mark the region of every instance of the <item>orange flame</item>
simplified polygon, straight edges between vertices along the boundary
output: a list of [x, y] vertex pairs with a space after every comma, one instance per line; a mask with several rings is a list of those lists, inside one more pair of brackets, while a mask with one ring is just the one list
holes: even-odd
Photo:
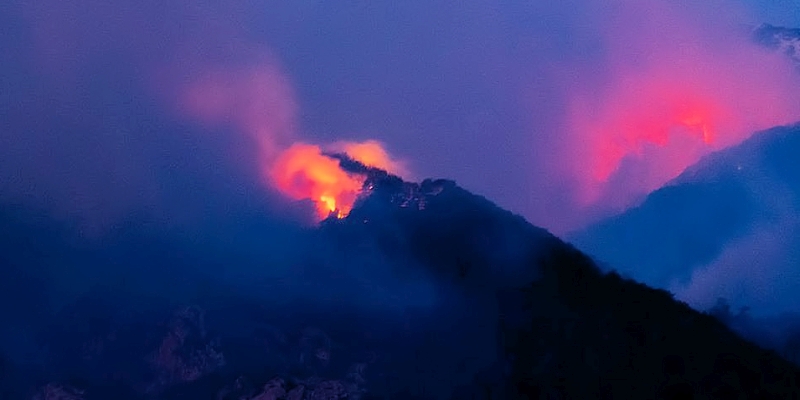
[[[270, 171], [270, 177], [275, 187], [283, 194], [295, 200], [310, 199], [315, 203], [318, 219], [325, 219], [332, 215], [340, 219], [348, 215], [363, 187], [365, 177], [347, 173], [339, 166], [339, 161], [323, 154], [323, 150], [319, 146], [302, 143], [296, 143], [284, 151], [275, 162]], [[362, 143], [344, 142], [332, 147], [365, 165], [383, 169], [396, 174], [401, 165], [392, 160], [378, 141], [367, 141]]]

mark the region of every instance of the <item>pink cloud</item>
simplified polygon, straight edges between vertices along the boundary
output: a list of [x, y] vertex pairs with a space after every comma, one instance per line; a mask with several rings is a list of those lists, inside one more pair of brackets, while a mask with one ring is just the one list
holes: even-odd
[[296, 104], [291, 86], [275, 62], [266, 61], [240, 67], [201, 67], [201, 71], [188, 79], [186, 83], [178, 87], [178, 109], [185, 115], [198, 121], [207, 126], [214, 127], [227, 125], [247, 135], [258, 144], [261, 156], [266, 160], [273, 160], [280, 150], [290, 144], [296, 130]]
[[[577, 184], [578, 202], [584, 206], [599, 206], [618, 210], [629, 205], [636, 196], [654, 190], [673, 178], [708, 152], [740, 143], [755, 131], [800, 120], [800, 77], [787, 59], [760, 47], [747, 36], [747, 30], [736, 24], [739, 15], [734, 8], [695, 6], [662, 0], [633, 1], [618, 0], [610, 3], [597, 20], [602, 58], [595, 70], [596, 76], [584, 77], [576, 84], [566, 85], [569, 109], [560, 166]], [[717, 10], [733, 10], [723, 15]]]

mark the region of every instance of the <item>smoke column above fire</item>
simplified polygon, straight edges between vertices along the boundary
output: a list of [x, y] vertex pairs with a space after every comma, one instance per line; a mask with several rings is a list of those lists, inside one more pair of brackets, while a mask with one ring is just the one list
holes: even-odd
[[249, 137], [256, 148], [256, 156], [266, 184], [291, 200], [311, 200], [315, 206], [317, 219], [322, 220], [332, 215], [338, 218], [347, 216], [361, 191], [365, 178], [343, 170], [339, 165], [339, 160], [326, 155], [330, 153], [341, 153], [369, 167], [378, 168], [399, 176], [408, 174], [405, 164], [391, 157], [382, 143], [376, 140], [354, 141], [339, 141], [324, 147], [299, 141], [297, 133], [297, 106], [293, 88], [279, 63], [274, 57], [262, 55], [267, 51], [251, 51], [252, 59], [242, 65], [227, 66], [201, 65], [190, 71], [170, 70], [167, 77], [181, 77], [178, 82], [168, 85], [174, 93], [168, 96], [176, 103], [178, 113], [209, 128], [230, 128]]
[[[0, 165], [7, 178], [0, 186], [6, 198], [31, 198], [90, 215], [109, 208], [109, 220], [137, 208], [157, 209], [164, 200], [185, 197], [169, 192], [190, 186], [181, 177], [196, 174], [192, 179], [226, 195], [235, 191], [247, 198], [261, 182], [277, 158], [295, 142], [330, 144], [354, 134], [359, 141], [372, 136], [400, 154], [414, 155], [414, 172], [421, 177], [448, 177], [557, 233], [565, 233], [632, 204], [638, 196], [663, 184], [709, 151], [738, 143], [753, 131], [800, 119], [797, 75], [779, 57], [759, 48], [737, 24], [764, 22], [735, 7], [741, 0], [566, 0], [557, 2], [518, 0], [487, 0], [404, 2], [377, 0], [364, 7], [354, 3], [290, 2], [264, 4], [253, 0], [164, 2], [34, 1], [12, 0], [1, 16], [11, 35], [2, 39], [10, 59], [0, 67], [9, 77], [1, 81], [7, 126], [0, 135], [5, 150]], [[151, 97], [168, 96], [167, 106], [151, 104]], [[187, 119], [202, 123], [202, 130], [184, 126]], [[102, 155], [104, 166], [85, 154]], [[182, 120], [167, 108], [177, 106]]]
[[263, 57], [261, 62], [245, 67], [207, 67], [186, 78], [187, 83], [177, 86], [177, 108], [180, 113], [209, 127], [226, 126], [249, 136], [257, 148], [257, 155], [267, 185], [291, 200], [310, 200], [315, 204], [317, 218], [321, 220], [332, 216], [342, 218], [348, 215], [361, 191], [365, 178], [348, 172], [339, 167], [339, 161], [325, 153], [342, 153], [366, 166], [378, 168], [399, 176], [408, 174], [404, 163], [393, 159], [384, 148], [383, 144], [377, 140], [355, 141], [339, 141], [323, 148], [318, 145], [297, 141], [296, 126], [296, 104], [291, 86], [275, 59]]

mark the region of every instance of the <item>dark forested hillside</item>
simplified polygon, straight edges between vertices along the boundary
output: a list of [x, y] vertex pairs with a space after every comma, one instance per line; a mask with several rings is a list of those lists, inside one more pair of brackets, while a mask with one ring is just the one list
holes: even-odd
[[[692, 310], [665, 293], [599, 270], [586, 256], [544, 231], [445, 180], [408, 183], [378, 171], [368, 171], [365, 195], [347, 218], [326, 220], [319, 228], [296, 234], [294, 247], [277, 256], [274, 245], [261, 253], [249, 243], [238, 245], [233, 231], [220, 231], [228, 240], [200, 234], [192, 240], [157, 231], [117, 234], [106, 243], [76, 252], [72, 236], [40, 241], [37, 236], [14, 234], [43, 226], [2, 225], [4, 260], [14, 260], [15, 269], [2, 269], [5, 283], [27, 263], [37, 261], [37, 281], [16, 279], [29, 296], [5, 295], [16, 306], [2, 309], [4, 353], [0, 361], [2, 399], [452, 399], [720, 398], [789, 398], [800, 395], [800, 370], [784, 360], [737, 337], [716, 319]], [[60, 253], [74, 265], [89, 263], [78, 270], [87, 273], [113, 265], [117, 273], [106, 272], [97, 285], [70, 296], [49, 296], [61, 289]], [[50, 258], [27, 258], [19, 254], [35, 242], [53, 252]], [[138, 253], [119, 249], [151, 249]], [[15, 332], [25, 332], [25, 342]]]

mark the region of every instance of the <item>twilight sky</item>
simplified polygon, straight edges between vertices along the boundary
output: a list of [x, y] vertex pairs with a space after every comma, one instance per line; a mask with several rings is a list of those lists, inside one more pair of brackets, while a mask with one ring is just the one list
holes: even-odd
[[764, 21], [775, 25], [779, 25], [795, 27], [800, 26], [800, 1], [796, 0], [742, 0], [755, 11], [757, 17]]
[[265, 172], [280, 152], [296, 141], [324, 144], [345, 140], [377, 139], [408, 168], [410, 178], [447, 177], [560, 234], [630, 205], [641, 195], [660, 186], [708, 151], [738, 143], [753, 131], [800, 119], [799, 80], [786, 61], [748, 43], [739, 23], [771, 22], [800, 25], [796, 1], [715, 1], [619, 0], [610, 1], [436, 0], [326, 2], [306, 0], [279, 2], [192, 0], [167, 4], [157, 0], [10, 1], [0, 6], [2, 62], [0, 66], [0, 200], [35, 204], [98, 227], [137, 213], [152, 213], [171, 221], [188, 220], [242, 206], [284, 211], [292, 203], [273, 192]]

